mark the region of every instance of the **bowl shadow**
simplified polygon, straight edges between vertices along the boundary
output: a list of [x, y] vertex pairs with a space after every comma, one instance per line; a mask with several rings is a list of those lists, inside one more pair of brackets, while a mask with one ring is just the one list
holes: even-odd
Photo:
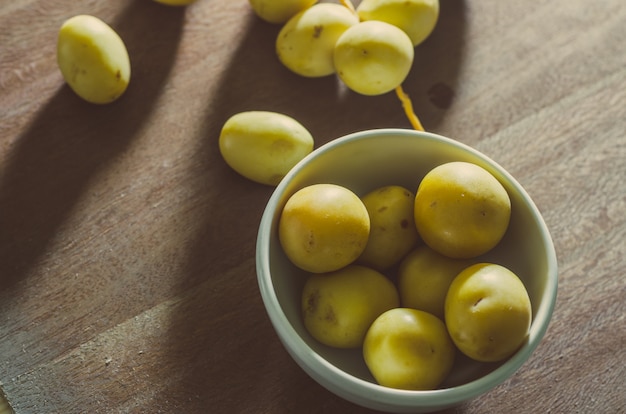
[[[180, 286], [195, 291], [183, 298], [184, 306], [173, 314], [168, 333], [168, 353], [182, 380], [161, 398], [189, 396], [188, 413], [210, 406], [215, 412], [250, 409], [258, 401], [269, 401], [268, 393], [275, 393], [274, 397], [285, 412], [311, 412], [313, 406], [330, 412], [372, 412], [342, 399], [329, 392], [319, 401], [320, 392], [302, 392], [322, 387], [307, 376], [287, 354], [274, 333], [259, 295], [255, 269], [255, 244], [260, 219], [273, 188], [253, 183], [239, 176], [226, 165], [220, 156], [217, 142], [221, 127], [228, 118], [238, 112], [250, 110], [276, 111], [294, 117], [313, 133], [316, 148], [340, 136], [360, 130], [388, 127], [411, 128], [394, 93], [376, 97], [366, 97], [347, 91], [334, 76], [315, 79], [305, 79], [288, 71], [275, 57], [274, 41], [280, 27], [265, 23], [249, 12], [245, 24], [246, 28], [222, 78], [218, 90], [207, 105], [205, 120], [198, 137], [201, 145], [196, 154], [199, 164], [206, 166], [196, 183], [205, 183], [196, 189], [199, 195], [210, 189], [220, 192], [220, 203], [206, 201], [207, 216], [200, 221], [191, 241], [185, 281]], [[416, 60], [430, 63], [415, 66], [404, 87], [413, 100], [416, 111], [427, 129], [436, 130], [452, 103], [456, 81], [463, 59], [464, 1], [442, 1], [440, 20], [434, 34], [416, 50]], [[211, 268], [232, 269], [228, 274], [213, 274]], [[241, 341], [252, 336], [260, 338], [254, 343]], [[221, 231], [222, 223], [229, 222], [228, 232]], [[262, 390], [250, 388], [250, 384], [260, 384]], [[277, 390], [272, 388], [271, 382], [281, 383]], [[232, 306], [241, 300], [246, 306]], [[190, 334], [196, 338], [192, 341], [186, 339]], [[447, 409], [444, 413], [461, 412]], [[256, 406], [260, 412], [267, 407]]]

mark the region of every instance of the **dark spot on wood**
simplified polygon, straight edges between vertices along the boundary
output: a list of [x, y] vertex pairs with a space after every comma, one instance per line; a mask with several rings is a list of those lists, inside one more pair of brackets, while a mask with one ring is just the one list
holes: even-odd
[[439, 82], [430, 87], [428, 91], [428, 95], [431, 103], [437, 107], [442, 109], [446, 109], [450, 107], [454, 98], [454, 91], [447, 85], [443, 83]]

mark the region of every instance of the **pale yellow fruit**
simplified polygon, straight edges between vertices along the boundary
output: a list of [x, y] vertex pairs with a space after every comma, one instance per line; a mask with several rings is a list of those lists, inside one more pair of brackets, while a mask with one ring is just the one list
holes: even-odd
[[236, 114], [229, 118], [223, 126], [219, 138], [219, 148], [222, 156], [228, 165], [241, 175], [256, 182], [268, 185], [276, 185], [291, 169], [298, 162], [312, 151], [314, 144], [313, 137], [307, 129], [294, 119], [286, 115], [274, 112], [264, 111], [248, 111]]
[[195, 2], [197, 0], [153, 0], [155, 1], [162, 4], [173, 6], [181, 6], [188, 5]]
[[413, 63], [414, 49], [411, 40], [405, 32], [393, 25], [378, 21], [365, 21], [350, 27], [343, 33], [337, 41], [334, 52], [334, 63], [338, 76], [351, 90], [364, 95], [377, 95], [389, 92], [400, 86], [407, 76]]
[[249, 2], [256, 15], [262, 19], [270, 23], [284, 23], [299, 12], [311, 6], [317, 2], [317, 0], [249, 0]]
[[300, 189], [289, 198], [284, 207], [279, 220], [279, 241], [286, 255], [296, 266], [313, 273], [322, 273], [337, 270], [355, 261], [365, 248], [369, 236], [370, 224], [368, 213], [360, 198], [349, 189], [335, 184], [315, 184]]
[[421, 238], [432, 248], [440, 253], [453, 258], [472, 258], [487, 252], [497, 245], [507, 230], [511, 212], [511, 203], [507, 191], [497, 179], [485, 169], [475, 164], [466, 162], [449, 162], [436, 167], [426, 174], [418, 188], [415, 200], [415, 222]]
[[131, 70], [129, 57], [125, 44], [118, 34], [108, 25], [96, 17], [88, 15], [77, 15], [65, 21], [59, 30], [57, 45], [57, 62], [64, 79], [75, 93], [88, 102], [102, 104], [113, 102], [124, 93], [130, 80]]
[[380, 270], [384, 270], [398, 263], [418, 242], [419, 238], [414, 221], [413, 209], [415, 194], [402, 186], [391, 185], [376, 189], [363, 196], [362, 200], [368, 211], [370, 219], [370, 235], [365, 249], [359, 258], [359, 262]]
[[455, 277], [463, 270], [472, 264], [471, 260], [463, 259], [453, 259], [438, 253], [426, 245], [422, 244], [409, 253], [402, 261], [398, 269], [398, 288], [402, 306], [422, 310], [444, 319], [444, 304], [449, 287]]
[[362, 21], [377, 20], [387, 22], [403, 30], [410, 38], [414, 46], [419, 45], [431, 34], [435, 27], [439, 16], [439, 0], [364, 0], [357, 6], [357, 12]]
[[517, 351], [527, 338], [531, 322], [532, 313], [530, 298], [524, 285], [517, 275], [501, 265], [485, 263], [480, 263], [471, 266], [460, 273], [451, 284], [445, 301], [445, 321], [451, 337], [459, 350], [469, 357], [478, 361], [491, 362], [504, 360]]
[[424, 311], [406, 308], [396, 308], [383, 313], [373, 322], [366, 335], [363, 346], [363, 355], [367, 366], [377, 382], [381, 385], [393, 388], [411, 390], [429, 390], [434, 389], [440, 385], [450, 372], [454, 363], [455, 349], [444, 324], [440, 319]]
[[286, 23], [280, 31], [276, 41], [276, 50], [280, 61], [289, 69], [297, 74], [307, 77], [320, 77], [329, 75], [334, 73], [333, 53], [336, 42], [340, 35], [349, 27], [358, 23], [358, 18], [345, 7], [338, 4], [322, 3], [313, 6], [297, 14]]
[[339, 348], [356, 348], [362, 346], [365, 335], [372, 322], [383, 312], [398, 306], [398, 295], [395, 287], [392, 282], [380, 273], [372, 269], [357, 265], [350, 265], [339, 270], [323, 274], [313, 274], [309, 276], [305, 284], [302, 295], [302, 311], [305, 327], [312, 336], [320, 342], [326, 345]]

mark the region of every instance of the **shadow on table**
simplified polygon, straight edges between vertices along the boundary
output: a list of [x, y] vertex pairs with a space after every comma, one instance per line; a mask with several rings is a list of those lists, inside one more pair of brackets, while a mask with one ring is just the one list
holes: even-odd
[[166, 8], [153, 2], [132, 1], [111, 25], [125, 41], [131, 60], [132, 73], [129, 88], [118, 101], [107, 105], [92, 105], [81, 100], [65, 85], [45, 104], [24, 134], [16, 139], [0, 182], [0, 291], [5, 290], [24, 277], [41, 259], [47, 247], [83, 194], [90, 180], [113, 159], [124, 150], [149, 116], [167, 78], [178, 46], [185, 9]]
[[[345, 412], [356, 412], [357, 408], [325, 391], [311, 380], [287, 355], [272, 329], [260, 299], [254, 265], [256, 234], [265, 203], [273, 188], [255, 184], [240, 177], [226, 166], [219, 154], [217, 141], [222, 124], [233, 114], [247, 110], [265, 110], [285, 113], [300, 121], [315, 137], [316, 147], [344, 134], [370, 128], [394, 127], [411, 128], [394, 93], [373, 97], [362, 96], [345, 90], [334, 77], [307, 79], [288, 72], [275, 58], [274, 43], [279, 27], [262, 22], [250, 13], [247, 21], [241, 19], [247, 28], [221, 82], [221, 86], [207, 108], [206, 122], [199, 138], [203, 144], [196, 155], [207, 168], [196, 181], [207, 187], [197, 189], [199, 195], [208, 190], [221, 192], [220, 202], [206, 207], [206, 219], [197, 223], [197, 232], [191, 241], [186, 286], [194, 286], [193, 292], [183, 297], [179, 311], [173, 313], [168, 335], [169, 365], [178, 367], [176, 374], [182, 379], [161, 398], [188, 399], [190, 410], [209, 407], [214, 411], [243, 412], [253, 407], [260, 412], [285, 407], [285, 412], [311, 412], [311, 407], [339, 408]], [[418, 63], [404, 87], [411, 96], [427, 130], [435, 131], [453, 101], [457, 78], [462, 63], [465, 27], [464, 2], [443, 0], [441, 6], [441, 16], [437, 30], [419, 49], [416, 56]], [[230, 274], [212, 274], [212, 268], [233, 270]], [[272, 407], [258, 406], [259, 401], [265, 403], [274, 400]]]
[[463, 63], [466, 32], [466, 11], [465, 0], [440, 0], [440, 15], [436, 28], [427, 40], [416, 48], [413, 68], [403, 86], [412, 98], [416, 113], [421, 119], [426, 130], [436, 133], [439, 126], [445, 118], [448, 109], [454, 104], [455, 92], [458, 86], [459, 76]]

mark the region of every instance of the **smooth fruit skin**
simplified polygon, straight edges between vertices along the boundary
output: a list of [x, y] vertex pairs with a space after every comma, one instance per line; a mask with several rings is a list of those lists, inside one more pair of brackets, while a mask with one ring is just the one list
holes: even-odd
[[378, 21], [366, 21], [350, 27], [341, 35], [336, 44], [334, 52], [334, 63], [338, 76], [351, 90], [364, 95], [379, 95], [391, 91], [400, 86], [407, 76], [413, 63], [414, 49], [411, 41], [407, 34], [397, 27], [387, 23]]
[[317, 0], [249, 0], [249, 3], [258, 17], [270, 23], [278, 24], [287, 22], [288, 20], [301, 11], [307, 9], [317, 2]]
[[443, 320], [445, 300], [450, 286], [455, 277], [463, 270], [474, 263], [468, 259], [453, 259], [440, 254], [423, 243], [414, 249], [403, 259], [398, 268], [398, 287], [402, 306], [422, 310], [432, 314]]
[[466, 162], [450, 162], [438, 166], [428, 172], [421, 182], [416, 193], [414, 214], [418, 232], [424, 241], [432, 248], [440, 253], [453, 258], [472, 258], [487, 252], [497, 245], [507, 230], [511, 212], [511, 203], [507, 191], [494, 176], [478, 165]]
[[295, 73], [307, 77], [320, 77], [329, 75], [335, 72], [333, 60], [333, 51], [338, 38], [348, 28], [358, 23], [358, 18], [345, 7], [338, 4], [319, 3], [299, 13], [288, 21], [280, 31], [276, 41], [276, 51], [280, 61], [289, 69]]
[[367, 209], [370, 217], [370, 234], [367, 245], [358, 260], [361, 263], [379, 270], [385, 270], [396, 264], [410, 251], [415, 247], [419, 240], [418, 234], [415, 226], [413, 213], [414, 193], [407, 189], [396, 185], [391, 185], [375, 189], [361, 198]]
[[435, 27], [439, 16], [439, 0], [364, 0], [357, 6], [357, 13], [362, 21], [377, 20], [387, 22], [405, 31], [411, 40], [414, 46], [419, 45], [431, 34]]
[[269, 185], [276, 185], [289, 171], [293, 166], [312, 151], [314, 144], [313, 138], [309, 131], [296, 120], [284, 114], [268, 111], [248, 111], [235, 114], [228, 119], [223, 126], [219, 138], [219, 147], [221, 155], [228, 165], [244, 177], [259, 183]]
[[406, 308], [396, 308], [388, 311], [379, 316], [372, 324], [366, 335], [363, 346], [363, 355], [367, 366], [377, 382], [381, 385], [393, 388], [409, 390], [429, 390], [434, 389], [440, 385], [450, 372], [454, 363], [455, 349], [444, 324], [440, 319], [424, 311]]
[[129, 57], [125, 44], [116, 32], [104, 22], [96, 17], [88, 15], [77, 15], [64, 22], [59, 31], [57, 45], [57, 62], [64, 79], [75, 93], [88, 102], [99, 104], [104, 104], [112, 102], [119, 98], [125, 91], [130, 80], [131, 70]]
[[298, 267], [312, 273], [323, 273], [337, 270], [354, 262], [365, 248], [370, 230], [370, 223], [367, 210], [358, 196], [345, 187], [333, 184], [313, 184], [299, 190], [288, 199], [282, 211], [279, 221], [279, 241], [287, 257]]
[[372, 269], [357, 265], [350, 265], [336, 271], [323, 274], [313, 274], [309, 276], [303, 289], [302, 298], [302, 311], [305, 327], [312, 336], [323, 344], [338, 348], [356, 348], [362, 346], [365, 335], [372, 322], [382, 313], [398, 306], [399, 301], [397, 291], [392, 282], [380, 273]]
[[524, 285], [517, 275], [501, 265], [486, 263], [480, 263], [471, 266], [459, 274], [451, 284], [445, 302], [445, 322], [451, 337], [458, 349], [472, 359], [483, 362], [494, 362], [503, 360], [515, 353], [527, 338], [531, 322], [532, 314], [530, 298]]

